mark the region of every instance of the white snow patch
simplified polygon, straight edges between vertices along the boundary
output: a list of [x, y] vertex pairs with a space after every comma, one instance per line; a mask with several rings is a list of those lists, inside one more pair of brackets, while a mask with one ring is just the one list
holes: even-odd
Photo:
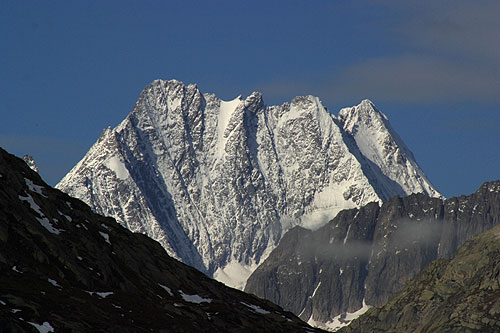
[[199, 304], [202, 303], [211, 303], [212, 301], [212, 299], [208, 298], [204, 298], [198, 295], [191, 295], [185, 294], [182, 290], [178, 290], [182, 298], [187, 302]]
[[77, 256], [76, 258], [81, 261], [84, 259], [80, 256]]
[[171, 290], [171, 289], [166, 286], [163, 285], [159, 283], [157, 284], [166, 291], [167, 291], [168, 294], [173, 297], [174, 296]]
[[72, 222], [72, 218], [71, 217], [64, 214], [58, 210], [58, 214], [61, 216], [65, 217], [68, 221], [68, 222]]
[[44, 217], [42, 218], [36, 218], [42, 226], [48, 230], [50, 232], [57, 235], [58, 234], [63, 230], [55, 228], [54, 228], [48, 219], [49, 218]]
[[310, 318], [307, 322], [309, 325], [320, 328], [335, 332], [339, 329], [350, 324], [350, 322], [357, 318], [366, 312], [371, 306], [367, 305], [363, 298], [362, 307], [353, 313], [349, 313], [341, 314], [335, 317], [330, 321], [324, 323], [322, 322], [314, 321], [312, 313]]
[[32, 180], [25, 178], [25, 182], [28, 187], [30, 191], [34, 192], [43, 196], [46, 198], [48, 198], [47, 196], [42, 193], [43, 186], [35, 185]]
[[113, 292], [98, 292], [84, 291], [87, 293], [92, 296], [95, 295], [93, 294], [100, 296], [98, 297], [104, 298], [113, 294]]
[[99, 234], [104, 238], [107, 243], [111, 245], [111, 243], [109, 239], [109, 235], [106, 233], [99, 231]]
[[17, 267], [18, 266], [14, 266], [13, 265], [12, 270], [18, 273], [22, 273], [21, 274], [24, 272], [18, 270]]
[[44, 322], [44, 323], [40, 325], [32, 322], [26, 322], [32, 325], [37, 329], [38, 329], [39, 333], [43, 333], [54, 332], [54, 329], [49, 322]]
[[116, 156], [114, 156], [104, 162], [104, 165], [109, 169], [115, 172], [116, 175], [119, 179], [124, 180], [128, 178], [129, 177], [129, 173], [123, 162]]
[[343, 244], [346, 244], [348, 237], [351, 227], [351, 224], [349, 224], [348, 229], [346, 233], [346, 235], [343, 241]]
[[225, 131], [227, 127], [234, 112], [240, 103], [241, 101], [241, 96], [239, 96], [231, 101], [220, 101], [219, 113], [218, 115], [216, 132], [217, 134], [217, 140], [216, 153], [218, 158], [222, 157], [224, 153], [226, 143], [228, 138], [224, 136]]
[[46, 218], [41, 209], [35, 202], [31, 196], [31, 195], [27, 194], [27, 197], [26, 197], [19, 195], [19, 199], [22, 201], [25, 201], [29, 203], [31, 209], [35, 211], [37, 214], [41, 216], [41, 218], [36, 217], [40, 224], [44, 227], [50, 232], [54, 234], [59, 234], [62, 230], [53, 227], [48, 218]]
[[313, 293], [310, 297], [311, 298], [313, 298], [315, 295], [321, 284], [321, 281], [320, 281], [315, 289]]
[[247, 280], [252, 273], [257, 267], [258, 265], [254, 264], [250, 265], [246, 265], [240, 262], [232, 261], [223, 268], [219, 267], [214, 274], [214, 279], [225, 284], [230, 287], [238, 289], [243, 290], [245, 286]]
[[342, 194], [347, 186], [343, 184], [330, 184], [330, 186], [323, 189], [318, 193], [315, 196], [311, 204], [307, 207], [305, 212], [301, 219], [300, 225], [305, 228], [313, 230], [316, 230], [323, 226], [333, 219], [341, 210], [355, 208], [356, 204], [353, 202], [344, 198]]
[[21, 309], [11, 309], [12, 314], [13, 313], [16, 313], [22, 311]]
[[255, 312], [262, 314], [269, 314], [270, 312], [266, 310], [265, 310], [260, 307], [256, 305], [250, 304], [243, 302], [239, 302], [242, 304], [246, 306]]
[[45, 216], [41, 210], [40, 206], [37, 205], [39, 204], [36, 204], [30, 194], [27, 194], [27, 197], [26, 197], [19, 195], [19, 199], [22, 201], [25, 201], [29, 203], [31, 209], [41, 216]]
[[56, 282], [58, 281], [48, 278], [48, 282], [50, 283], [54, 286], [59, 288], [63, 288]]
[[6, 303], [0, 300], [0, 304], [6, 306], [4, 305], [8, 305]]

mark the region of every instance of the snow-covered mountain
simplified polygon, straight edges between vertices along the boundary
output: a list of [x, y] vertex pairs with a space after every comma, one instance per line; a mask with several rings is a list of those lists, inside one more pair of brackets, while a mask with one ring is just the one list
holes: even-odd
[[143, 90], [133, 110], [119, 126], [105, 130], [83, 159], [62, 180], [56, 187], [84, 201], [98, 213], [111, 216], [133, 231], [142, 232], [159, 241], [171, 255], [233, 286], [242, 287], [249, 275], [277, 244], [284, 232], [295, 225], [316, 229], [330, 220], [342, 209], [357, 207], [373, 201], [381, 202], [393, 196], [421, 192], [431, 196], [440, 196], [418, 166], [412, 154], [391, 127], [386, 117], [367, 100], [355, 107], [341, 110], [338, 117], [329, 113], [315, 96], [298, 97], [280, 106], [266, 106], [260, 93], [253, 93], [245, 99], [239, 97], [231, 101], [224, 101], [211, 94], [202, 94], [196, 85], [187, 85], [175, 80], [156, 80]]

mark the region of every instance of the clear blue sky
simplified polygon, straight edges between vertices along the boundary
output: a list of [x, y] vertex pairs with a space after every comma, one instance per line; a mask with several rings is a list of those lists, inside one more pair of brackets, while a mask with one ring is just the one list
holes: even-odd
[[260, 90], [267, 104], [280, 104], [298, 95], [314, 94], [335, 114], [342, 107], [355, 105], [365, 98], [371, 99], [389, 118], [393, 126], [413, 152], [424, 171], [445, 197], [471, 193], [483, 182], [500, 178], [500, 3], [496, 1], [293, 1], [37, 1], [1, 0], [0, 5], [0, 146], [17, 155], [32, 154], [38, 163], [41, 175], [52, 185], [56, 184], [86, 152], [107, 126], [116, 126], [131, 110], [143, 87], [157, 78], [168, 79], [175, 78], [186, 83], [197, 83], [202, 92], [211, 92], [226, 100]]

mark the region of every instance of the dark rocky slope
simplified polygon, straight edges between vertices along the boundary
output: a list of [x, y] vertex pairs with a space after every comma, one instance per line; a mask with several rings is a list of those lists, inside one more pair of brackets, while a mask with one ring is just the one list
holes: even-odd
[[267, 301], [224, 286], [192, 268], [169, 257], [159, 243], [141, 234], [135, 234], [122, 227], [112, 219], [97, 215], [84, 203], [50, 187], [20, 159], [0, 149], [0, 327], [2, 332], [55, 331], [88, 332], [92, 331], [133, 332], [150, 331], [195, 332], [315, 331], [292, 314]]
[[416, 194], [402, 198], [396, 197], [386, 202], [380, 207], [375, 203], [356, 209], [342, 211], [339, 215], [325, 226], [315, 231], [298, 228], [293, 229], [285, 235], [278, 246], [248, 280], [245, 291], [268, 299], [298, 315], [303, 319], [325, 323], [340, 315], [336, 320], [342, 320], [342, 314], [355, 312], [365, 304], [376, 306], [385, 304], [394, 293], [401, 291], [405, 284], [435, 258], [450, 258], [466, 240], [500, 223], [500, 181], [484, 184], [472, 195], [443, 200]]
[[409, 332], [500, 332], [500, 225], [492, 229], [466, 242], [457, 252], [453, 259], [439, 259], [432, 262], [396, 296], [381, 308], [374, 308], [342, 330], [342, 332], [396, 332], [400, 333]]

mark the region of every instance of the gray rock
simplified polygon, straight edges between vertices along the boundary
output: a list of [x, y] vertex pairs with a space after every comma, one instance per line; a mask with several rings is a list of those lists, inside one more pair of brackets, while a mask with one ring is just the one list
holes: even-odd
[[450, 258], [466, 240], [500, 223], [500, 181], [483, 184], [474, 194], [445, 200], [416, 194], [401, 198], [396, 196], [380, 206], [375, 203], [356, 209], [343, 211], [325, 226], [313, 232], [294, 228], [286, 234], [278, 246], [248, 280], [245, 291], [268, 299], [297, 314], [300, 318], [325, 323], [342, 314], [355, 312], [365, 304], [375, 306], [384, 305], [392, 295], [398, 292], [417, 274], [433, 260], [440, 258]]

